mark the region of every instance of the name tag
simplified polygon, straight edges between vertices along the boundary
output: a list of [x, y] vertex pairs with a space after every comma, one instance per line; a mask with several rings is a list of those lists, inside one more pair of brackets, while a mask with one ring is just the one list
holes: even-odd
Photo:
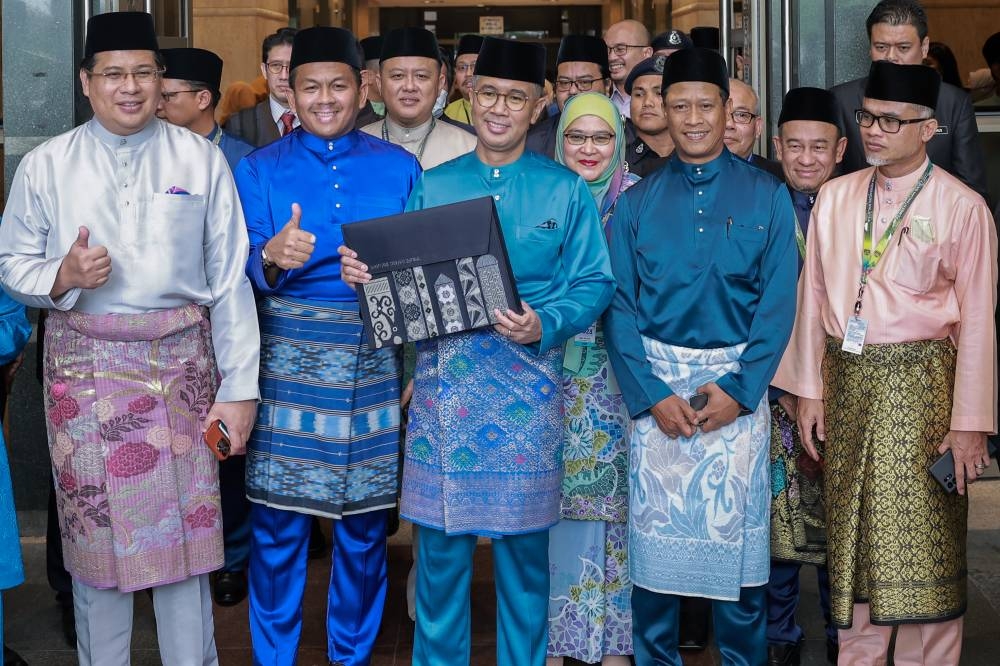
[[934, 134], [945, 135], [949, 134], [949, 129], [947, 125], [938, 125]]
[[574, 339], [576, 345], [584, 347], [594, 346], [596, 343], [596, 322], [584, 331], [576, 335]]
[[853, 316], [849, 319], [842, 346], [842, 350], [851, 353], [860, 355], [862, 353], [868, 326], [868, 321], [857, 316]]

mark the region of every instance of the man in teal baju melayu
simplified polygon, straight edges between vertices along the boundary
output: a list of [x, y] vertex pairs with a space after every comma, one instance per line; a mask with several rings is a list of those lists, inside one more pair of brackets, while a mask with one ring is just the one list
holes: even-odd
[[[413, 663], [419, 666], [448, 666], [470, 664], [470, 587], [473, 554], [479, 535], [492, 538], [498, 609], [497, 664], [543, 666], [546, 657], [548, 596], [548, 529], [559, 520], [563, 462], [562, 363], [564, 342], [587, 328], [605, 308], [613, 293], [613, 279], [596, 206], [583, 179], [548, 159], [523, 150], [531, 112], [540, 105], [545, 71], [545, 50], [537, 45], [486, 37], [477, 60], [472, 96], [473, 121], [480, 141], [475, 151], [427, 171], [412, 192], [407, 209], [421, 209], [484, 196], [494, 198], [524, 313], [497, 312], [497, 326], [417, 343], [417, 360], [406, 445], [401, 515], [420, 526], [416, 595], [417, 613]], [[370, 278], [358, 262], [343, 258], [345, 280]]]
[[[604, 322], [610, 357], [634, 425], [630, 451], [629, 551], [636, 664], [680, 665], [677, 624], [681, 596], [712, 598], [716, 636], [725, 664], [766, 663], [766, 591], [769, 568], [769, 497], [768, 452], [770, 425], [766, 391], [791, 332], [796, 286], [795, 216], [787, 190], [774, 177], [727, 152], [722, 139], [729, 112], [727, 66], [717, 52], [697, 48], [678, 51], [665, 62], [662, 86], [669, 130], [677, 149], [667, 164], [620, 196], [611, 225], [611, 261], [618, 286]], [[707, 397], [707, 404], [696, 411], [687, 401], [697, 392]]]

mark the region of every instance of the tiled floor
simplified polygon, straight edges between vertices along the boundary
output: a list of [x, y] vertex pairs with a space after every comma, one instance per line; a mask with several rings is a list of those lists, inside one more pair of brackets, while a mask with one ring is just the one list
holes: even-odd
[[[962, 666], [996, 666], [1000, 661], [1000, 559], [1000, 479], [980, 483], [973, 494], [969, 539], [970, 596]], [[23, 540], [27, 579], [26, 583], [4, 594], [6, 640], [34, 666], [68, 666], [76, 664], [75, 652], [65, 645], [59, 629], [59, 612], [45, 579], [43, 541], [29, 533]], [[390, 544], [390, 585], [384, 619], [371, 666], [404, 666], [410, 663], [414, 627], [406, 612], [404, 589], [411, 554], [404, 533]], [[495, 666], [495, 600], [491, 578], [492, 567], [488, 545], [482, 544], [477, 552], [473, 587], [472, 666]], [[306, 594], [304, 626], [299, 659], [300, 666], [326, 666], [324, 618], [326, 587], [329, 575], [329, 557], [311, 563]], [[221, 666], [240, 666], [251, 664], [246, 601], [234, 608], [216, 608], [216, 634]], [[814, 571], [804, 567], [799, 619], [808, 634], [802, 661], [805, 666], [821, 666], [826, 663]], [[151, 605], [145, 594], [137, 594], [132, 663], [142, 666], [159, 664]], [[684, 666], [707, 666], [722, 663], [714, 650], [684, 654]]]

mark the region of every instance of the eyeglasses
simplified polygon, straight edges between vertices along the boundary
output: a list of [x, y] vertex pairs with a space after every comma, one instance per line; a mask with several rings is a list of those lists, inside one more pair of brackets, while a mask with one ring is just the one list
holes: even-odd
[[127, 72], [121, 69], [108, 69], [101, 72], [92, 71], [88, 71], [88, 76], [97, 76], [102, 77], [105, 82], [110, 85], [119, 85], [125, 82], [130, 75], [135, 80], [137, 84], [144, 85], [154, 82], [165, 70], [148, 67], [144, 67], [139, 69]]
[[164, 102], [170, 102], [178, 95], [182, 93], [197, 93], [203, 90], [191, 90], [182, 90], [170, 92], [161, 92], [161, 97]]
[[563, 134], [565, 139], [570, 145], [581, 146], [585, 144], [587, 140], [591, 140], [595, 146], [603, 147], [609, 145], [615, 138], [615, 134], [604, 132], [598, 132], [590, 135], [577, 132], [567, 132]]
[[509, 93], [501, 93], [495, 90], [487, 88], [480, 90], [473, 90], [479, 104], [483, 109], [490, 109], [494, 107], [500, 97], [503, 97], [506, 107], [511, 111], [519, 111], [523, 109], [528, 101], [528, 97], [521, 92], [513, 91]]
[[760, 116], [747, 111], [735, 111], [730, 114], [734, 122], [740, 124], [747, 125]]
[[609, 55], [613, 54], [618, 56], [622, 56], [626, 55], [629, 49], [638, 48], [636, 49], [646, 48], [646, 45], [615, 44], [607, 47], [608, 53]]
[[266, 67], [269, 72], [276, 75], [281, 73], [284, 70], [290, 70], [290, 62], [273, 61], [266, 63]]
[[469, 63], [456, 64], [455, 71], [463, 73], [470, 72], [470, 73], [474, 71], [476, 63], [475, 61]]
[[561, 78], [556, 80], [556, 89], [560, 92], [565, 92], [570, 90], [575, 85], [578, 90], [582, 92], [590, 91], [596, 81], [603, 81], [603, 79], [588, 78], [574, 79]]
[[881, 115], [875, 115], [863, 109], [859, 109], [855, 111], [855, 118], [857, 123], [860, 127], [867, 128], [871, 127], [877, 121], [881, 130], [887, 133], [894, 134], [899, 132], [903, 125], [922, 122], [930, 119], [928, 118], [902, 119], [891, 116]]

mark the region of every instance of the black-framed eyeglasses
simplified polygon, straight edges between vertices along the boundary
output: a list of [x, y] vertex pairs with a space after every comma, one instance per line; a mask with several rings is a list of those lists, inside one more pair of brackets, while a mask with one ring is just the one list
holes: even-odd
[[519, 111], [523, 109], [528, 101], [528, 97], [522, 93], [517, 91], [513, 91], [509, 93], [501, 93], [492, 89], [472, 90], [479, 104], [482, 108], [489, 109], [495, 106], [500, 97], [503, 97], [505, 105], [510, 111]]
[[555, 85], [557, 91], [562, 92], [570, 91], [574, 85], [581, 92], [587, 92], [591, 90], [596, 82], [604, 80], [602, 79], [587, 77], [578, 79], [558, 78]]
[[754, 119], [758, 118], [760, 114], [755, 114], [748, 111], [735, 111], [730, 114], [734, 122], [738, 124], [748, 125], [754, 121]]
[[887, 133], [894, 134], [899, 132], [904, 125], [923, 122], [931, 118], [901, 119], [893, 116], [877, 115], [871, 113], [863, 109], [859, 109], [855, 111], [855, 118], [857, 123], [860, 127], [867, 128], [871, 127], [877, 121], [881, 130]]
[[585, 134], [581, 132], [572, 131], [564, 133], [564, 137], [567, 143], [576, 146], [583, 146], [588, 140], [592, 141], [594, 145], [602, 147], [608, 145], [614, 140], [615, 136], [613, 133], [605, 132], [597, 132], [593, 134]]
[[119, 85], [125, 82], [130, 75], [135, 80], [137, 84], [144, 85], [150, 84], [160, 77], [165, 70], [151, 67], [144, 67], [131, 71], [127, 71], [120, 69], [107, 69], [101, 72], [87, 70], [88, 76], [92, 77], [95, 76], [102, 77], [105, 82], [110, 85]]
[[614, 44], [607, 47], [608, 54], [612, 54], [619, 56], [625, 56], [629, 49], [639, 49], [648, 47], [645, 45]]
[[161, 97], [164, 102], [170, 102], [178, 95], [182, 93], [197, 93], [203, 90], [188, 89], [190, 90], [182, 90], [170, 92], [161, 92]]
[[266, 67], [269, 72], [276, 75], [281, 73], [284, 70], [290, 70], [290, 62], [275, 61], [271, 61], [266, 63]]

